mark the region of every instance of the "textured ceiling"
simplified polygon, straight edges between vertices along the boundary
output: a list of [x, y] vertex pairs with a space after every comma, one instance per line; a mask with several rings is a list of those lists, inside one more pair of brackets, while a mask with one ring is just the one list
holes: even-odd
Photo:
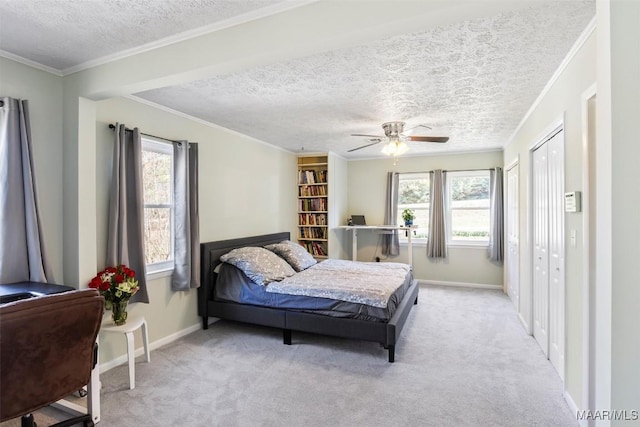
[[282, 0], [73, 0], [0, 0], [0, 49], [58, 70], [64, 70], [95, 59], [114, 54], [184, 32], [225, 20], [282, 2]]
[[382, 134], [381, 122], [396, 120], [428, 124], [433, 128], [430, 134], [451, 136], [448, 144], [410, 143], [411, 154], [494, 149], [502, 147], [595, 13], [594, 2], [557, 1], [544, 3], [536, 7], [483, 19], [468, 21], [419, 33], [402, 35], [364, 45], [305, 57], [238, 73], [140, 93], [137, 96], [296, 152], [333, 151], [348, 158], [378, 156], [382, 147], [378, 145], [351, 153], [346, 150], [367, 144], [366, 138], [350, 137], [351, 133]]
[[[350, 133], [383, 134], [381, 123], [394, 120], [408, 121], [408, 125], [425, 124], [433, 128], [430, 134], [450, 136], [447, 144], [410, 143], [410, 154], [418, 154], [495, 149], [502, 147], [595, 13], [595, 0], [539, 0], [534, 7], [428, 29], [422, 32], [397, 35], [356, 46], [311, 55], [176, 86], [156, 89], [135, 94], [139, 97], [295, 152], [335, 152], [348, 158], [381, 156], [379, 144], [348, 154], [347, 150], [369, 143], [366, 138], [351, 137]], [[255, 18], [286, 9], [286, 4], [302, 4], [311, 0], [0, 0], [0, 49], [59, 70], [68, 70], [91, 61], [100, 62], [162, 39], [202, 28]], [[358, 32], [358, 21], [353, 21], [353, 31]]]

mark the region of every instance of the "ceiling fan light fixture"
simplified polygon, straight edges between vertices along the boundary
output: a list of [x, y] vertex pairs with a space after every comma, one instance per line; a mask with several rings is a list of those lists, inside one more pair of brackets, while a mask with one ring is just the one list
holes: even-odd
[[400, 155], [404, 154], [409, 150], [409, 146], [403, 141], [398, 141], [400, 142], [396, 143], [396, 155]]
[[398, 139], [389, 141], [387, 144], [385, 144], [381, 151], [384, 154], [390, 156], [398, 156], [406, 153], [409, 149], [408, 145], [405, 142]]

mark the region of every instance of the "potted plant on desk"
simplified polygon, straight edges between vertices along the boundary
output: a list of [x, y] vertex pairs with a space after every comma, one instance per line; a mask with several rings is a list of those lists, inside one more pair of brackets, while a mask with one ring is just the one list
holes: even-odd
[[415, 219], [415, 215], [414, 210], [406, 208], [408, 209], [404, 209], [402, 213], [402, 217], [404, 221], [404, 225], [407, 227], [413, 225], [413, 220]]

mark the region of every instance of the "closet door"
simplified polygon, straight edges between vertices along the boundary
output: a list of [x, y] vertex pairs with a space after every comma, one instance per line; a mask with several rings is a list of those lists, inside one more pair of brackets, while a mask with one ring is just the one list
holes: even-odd
[[533, 233], [533, 334], [544, 353], [548, 358], [549, 338], [548, 324], [549, 320], [549, 276], [548, 272], [549, 260], [548, 236], [549, 232], [548, 175], [548, 159], [547, 144], [545, 143], [533, 152], [532, 187]]
[[561, 129], [532, 153], [533, 163], [532, 167], [533, 251], [533, 334], [541, 348], [564, 381], [565, 345], [565, 287], [564, 222], [564, 135]]
[[564, 329], [565, 295], [564, 222], [564, 151], [563, 132], [560, 132], [547, 142], [548, 165], [549, 189], [548, 199], [549, 203], [549, 281], [549, 359], [563, 380], [564, 378]]
[[518, 189], [519, 181], [518, 177], [519, 167], [517, 164], [508, 170], [506, 179], [507, 183], [506, 217], [507, 257], [506, 267], [507, 269], [507, 291], [517, 311], [520, 312], [519, 299], [519, 215], [519, 193]]

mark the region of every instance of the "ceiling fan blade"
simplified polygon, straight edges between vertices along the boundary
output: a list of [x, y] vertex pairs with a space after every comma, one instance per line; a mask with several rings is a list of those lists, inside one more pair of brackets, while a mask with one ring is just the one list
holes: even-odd
[[364, 137], [380, 139], [385, 137], [377, 135], [359, 134], [351, 134], [351, 136], [355, 136]]
[[[402, 132], [406, 134], [409, 133], [409, 134], [415, 129], [420, 128], [424, 128], [429, 130], [433, 129], [431, 127], [423, 124], [419, 124], [410, 128], [404, 129], [404, 132]], [[410, 136], [408, 135], [407, 135], [405, 136]]]
[[407, 137], [410, 141], [423, 142], [424, 142], [446, 143], [449, 139], [449, 137], [427, 136], [409, 136]]
[[353, 149], [347, 150], [347, 152], [351, 152], [359, 150], [373, 145], [379, 144], [379, 143], [383, 141], [380, 139], [376, 140], [376, 141], [369, 144], [358, 147]]

